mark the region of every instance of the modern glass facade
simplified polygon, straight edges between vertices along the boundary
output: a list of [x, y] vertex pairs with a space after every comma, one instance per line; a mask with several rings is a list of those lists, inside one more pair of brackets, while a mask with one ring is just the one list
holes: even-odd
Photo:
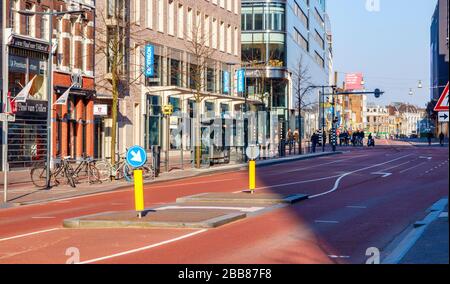
[[263, 61], [268, 62], [270, 66], [277, 67], [285, 67], [286, 63], [286, 55], [285, 51], [286, 37], [286, 22], [285, 18], [286, 4], [282, 3], [260, 2], [262, 3], [242, 3], [241, 25], [242, 33], [242, 60], [245, 62], [255, 63]]
[[329, 76], [328, 51], [328, 38], [326, 34], [326, 0], [289, 0], [257, 1], [243, 0], [242, 5], [241, 25], [242, 33], [242, 60], [246, 66], [247, 92], [250, 97], [261, 98], [266, 101], [266, 108], [271, 109], [278, 109], [281, 116], [288, 120], [288, 111], [295, 108], [295, 100], [292, 89], [292, 79], [290, 75], [294, 70], [298, 69], [298, 65], [301, 59], [304, 66], [308, 66], [308, 72], [311, 79], [311, 84], [320, 85], [328, 85]]

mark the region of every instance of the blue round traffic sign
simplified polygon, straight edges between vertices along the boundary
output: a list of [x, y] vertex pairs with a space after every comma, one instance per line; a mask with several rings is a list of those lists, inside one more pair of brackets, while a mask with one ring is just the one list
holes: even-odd
[[142, 147], [138, 146], [132, 146], [127, 152], [126, 157], [126, 161], [128, 165], [134, 168], [138, 168], [143, 166], [147, 161], [147, 156], [146, 152]]

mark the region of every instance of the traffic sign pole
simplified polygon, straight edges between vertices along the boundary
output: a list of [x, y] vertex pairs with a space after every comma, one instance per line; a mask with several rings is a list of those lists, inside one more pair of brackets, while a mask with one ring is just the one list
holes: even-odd
[[142, 213], [145, 209], [144, 202], [143, 181], [143, 171], [141, 170], [134, 170], [134, 174], [135, 198], [135, 209], [138, 213], [138, 217], [142, 219]]
[[254, 160], [250, 160], [249, 163], [249, 188], [252, 194], [253, 194], [255, 189], [256, 189], [256, 161]]
[[260, 153], [259, 146], [253, 145], [246, 148], [246, 155], [249, 160], [249, 189], [252, 194], [253, 194], [256, 188], [256, 160], [260, 155]]

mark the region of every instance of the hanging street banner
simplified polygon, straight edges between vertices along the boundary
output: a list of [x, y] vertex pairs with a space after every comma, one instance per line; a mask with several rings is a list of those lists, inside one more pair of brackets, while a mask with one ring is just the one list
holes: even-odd
[[72, 84], [58, 99], [54, 104], [55, 105], [66, 105], [69, 97], [70, 92], [73, 86]]
[[144, 73], [145, 77], [153, 77], [154, 75], [154, 46], [150, 44], [147, 44], [145, 47], [145, 68]]
[[244, 93], [245, 89], [245, 70], [243, 69], [239, 69], [241, 70], [236, 71], [237, 83], [237, 92], [240, 93]]
[[26, 85], [19, 93], [15, 98], [14, 101], [17, 103], [23, 103], [27, 101], [30, 92], [34, 81], [36, 77], [35, 75], [32, 80], [29, 81]]
[[228, 71], [224, 71], [223, 74], [223, 93], [228, 94], [229, 94], [230, 90], [230, 73]]

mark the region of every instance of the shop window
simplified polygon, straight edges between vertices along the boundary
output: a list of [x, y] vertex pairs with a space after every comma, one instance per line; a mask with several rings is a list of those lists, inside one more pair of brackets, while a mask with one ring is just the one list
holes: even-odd
[[206, 82], [207, 87], [207, 91], [213, 93], [216, 91], [215, 82], [216, 84], [215, 71], [213, 68], [207, 68], [207, 74], [206, 78], [207, 82]]
[[169, 59], [169, 67], [170, 65], [169, 71], [170, 85], [172, 86], [176, 86], [181, 87], [182, 85], [182, 65], [181, 61], [174, 59]]
[[215, 106], [214, 102], [205, 102], [205, 106], [206, 116], [208, 118], [214, 118], [215, 116]]

